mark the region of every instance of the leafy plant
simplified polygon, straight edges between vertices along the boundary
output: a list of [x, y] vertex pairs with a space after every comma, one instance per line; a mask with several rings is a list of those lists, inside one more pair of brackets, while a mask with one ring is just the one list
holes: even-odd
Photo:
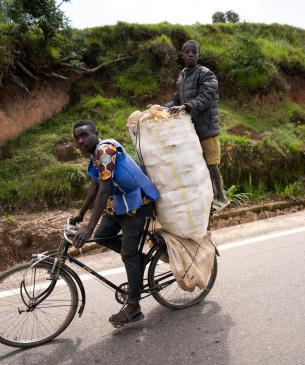
[[281, 182], [277, 181], [275, 183], [275, 190], [276, 194], [285, 199], [293, 198], [299, 195], [303, 195], [305, 191], [304, 186], [301, 181], [296, 181], [292, 183], [288, 184], [285, 184]]
[[247, 32], [240, 32], [237, 36], [232, 46], [228, 51], [228, 55], [226, 68], [228, 73], [237, 85], [247, 87], [253, 90], [257, 89], [258, 87], [262, 87], [266, 88], [271, 78], [269, 62], [264, 58], [261, 47], [253, 36]]
[[176, 51], [173, 45], [171, 38], [164, 34], [150, 41], [145, 42], [142, 48], [147, 50], [150, 58], [152, 61], [152, 66], [156, 67], [160, 70], [160, 65], [166, 66], [171, 63], [175, 62], [177, 56]]
[[158, 83], [156, 77], [154, 76], [148, 59], [146, 59], [135, 63], [120, 73], [114, 78], [117, 86], [119, 90], [123, 95], [128, 96], [139, 96], [147, 94], [150, 95], [154, 93], [158, 88]]
[[257, 185], [254, 185], [252, 182], [252, 176], [250, 173], [249, 176], [248, 180], [242, 182], [241, 185], [242, 188], [245, 193], [249, 195], [252, 199], [256, 199], [257, 200], [265, 198], [267, 194], [266, 187], [265, 183], [261, 180], [259, 181]]
[[251, 193], [247, 193], [239, 192], [240, 188], [240, 186], [238, 185], [234, 185], [233, 183], [226, 191], [225, 189], [225, 194], [227, 198], [231, 201], [231, 203], [238, 205], [242, 205], [243, 204], [252, 197]]
[[[12, 22], [18, 26], [20, 34], [32, 29], [39, 28], [43, 33], [45, 41], [55, 35], [57, 31], [61, 30], [67, 26], [67, 21], [63, 13], [59, 8], [55, 0], [42, 0], [36, 1], [14, 0], [3, 0], [2, 11], [8, 18]], [[70, 0], [62, 0], [62, 3]]]

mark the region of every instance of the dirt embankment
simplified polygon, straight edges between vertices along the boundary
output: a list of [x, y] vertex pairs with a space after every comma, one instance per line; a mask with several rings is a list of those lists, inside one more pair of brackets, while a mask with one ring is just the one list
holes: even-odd
[[1, 132], [0, 137], [0, 145], [10, 139], [14, 138], [30, 127], [36, 125], [58, 113], [69, 103], [70, 97], [71, 82], [63, 80], [50, 80], [48, 81], [42, 80], [36, 82], [31, 89], [30, 94], [27, 94], [17, 87], [11, 86], [1, 90], [0, 95], [0, 128]]
[[305, 102], [305, 78], [299, 75], [288, 75], [287, 74], [286, 79], [290, 87], [290, 89], [288, 93], [288, 97], [293, 101], [298, 104], [303, 105]]

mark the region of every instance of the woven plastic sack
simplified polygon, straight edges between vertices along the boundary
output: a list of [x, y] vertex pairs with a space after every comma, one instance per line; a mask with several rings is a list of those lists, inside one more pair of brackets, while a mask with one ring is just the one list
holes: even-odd
[[157, 217], [162, 229], [179, 237], [199, 241], [206, 235], [213, 195], [213, 191], [208, 169], [202, 154], [202, 149], [190, 117], [187, 113], [172, 117], [159, 106], [155, 106], [140, 115], [138, 111], [133, 113], [129, 118], [127, 124], [133, 141], [136, 145], [138, 156], [145, 168], [147, 174], [160, 192], [160, 197], [157, 201]]
[[189, 115], [183, 114], [172, 118], [161, 106], [153, 106], [144, 113], [137, 111], [131, 114], [128, 120], [127, 125], [133, 142], [136, 147], [138, 157], [147, 174], [159, 190], [161, 196], [157, 201], [157, 219], [162, 228], [160, 231], [167, 245], [168, 257], [163, 258], [165, 262], [169, 261], [170, 267], [179, 285], [183, 290], [192, 291], [197, 287], [201, 289], [206, 287], [213, 266], [215, 255], [215, 247], [207, 229], [213, 195], [212, 186], [207, 166], [203, 158], [200, 144]]

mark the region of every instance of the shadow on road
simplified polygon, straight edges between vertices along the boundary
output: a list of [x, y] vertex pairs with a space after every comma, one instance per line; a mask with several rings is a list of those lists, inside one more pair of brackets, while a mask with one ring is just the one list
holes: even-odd
[[180, 365], [181, 364], [204, 364], [206, 365], [211, 364], [224, 365], [229, 363], [229, 351], [227, 340], [230, 329], [234, 324], [231, 319], [230, 315], [222, 313], [221, 308], [215, 301], [207, 301], [201, 304], [185, 310], [177, 311], [170, 310], [159, 306], [146, 315], [146, 321], [122, 331], [116, 336], [108, 337], [103, 344], [103, 355], [107, 349], [112, 352], [112, 357], [108, 359], [113, 364], [131, 363], [142, 364], [154, 364], [159, 363]]
[[[0, 357], [0, 361], [9, 364], [53, 365], [66, 364], [78, 365], [83, 364], [109, 364], [113, 365], [120, 364], [146, 365], [162, 363], [166, 365], [175, 364], [208, 365], [213, 364], [222, 365], [229, 364], [229, 350], [227, 339], [230, 330], [233, 325], [230, 315], [223, 313], [220, 306], [215, 301], [208, 301], [185, 310], [175, 311], [159, 306], [147, 313], [145, 321], [138, 322], [121, 330], [115, 330], [110, 334], [99, 339], [97, 332], [94, 344], [83, 349], [80, 337], [75, 340], [63, 339], [56, 340], [47, 345], [30, 350], [16, 350]], [[52, 351], [45, 350], [52, 345]]]
[[[27, 349], [18, 349], [8, 353], [0, 357], [0, 363], [10, 364], [15, 364], [34, 365], [39, 364], [43, 365], [52, 364], [60, 364], [67, 359], [67, 355], [71, 352], [77, 351], [77, 349], [82, 341], [79, 338], [74, 344], [74, 341], [69, 339], [57, 339], [53, 341], [40, 347], [31, 348]], [[46, 351], [52, 346], [52, 352], [46, 355]], [[18, 359], [17, 361], [16, 356]]]

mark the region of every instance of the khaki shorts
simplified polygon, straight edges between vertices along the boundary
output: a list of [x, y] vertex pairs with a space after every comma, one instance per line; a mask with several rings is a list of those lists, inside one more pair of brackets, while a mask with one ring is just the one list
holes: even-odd
[[219, 138], [218, 136], [214, 136], [200, 141], [202, 147], [203, 153], [203, 155], [207, 163], [207, 165], [219, 165], [220, 163], [220, 156], [221, 152]]

